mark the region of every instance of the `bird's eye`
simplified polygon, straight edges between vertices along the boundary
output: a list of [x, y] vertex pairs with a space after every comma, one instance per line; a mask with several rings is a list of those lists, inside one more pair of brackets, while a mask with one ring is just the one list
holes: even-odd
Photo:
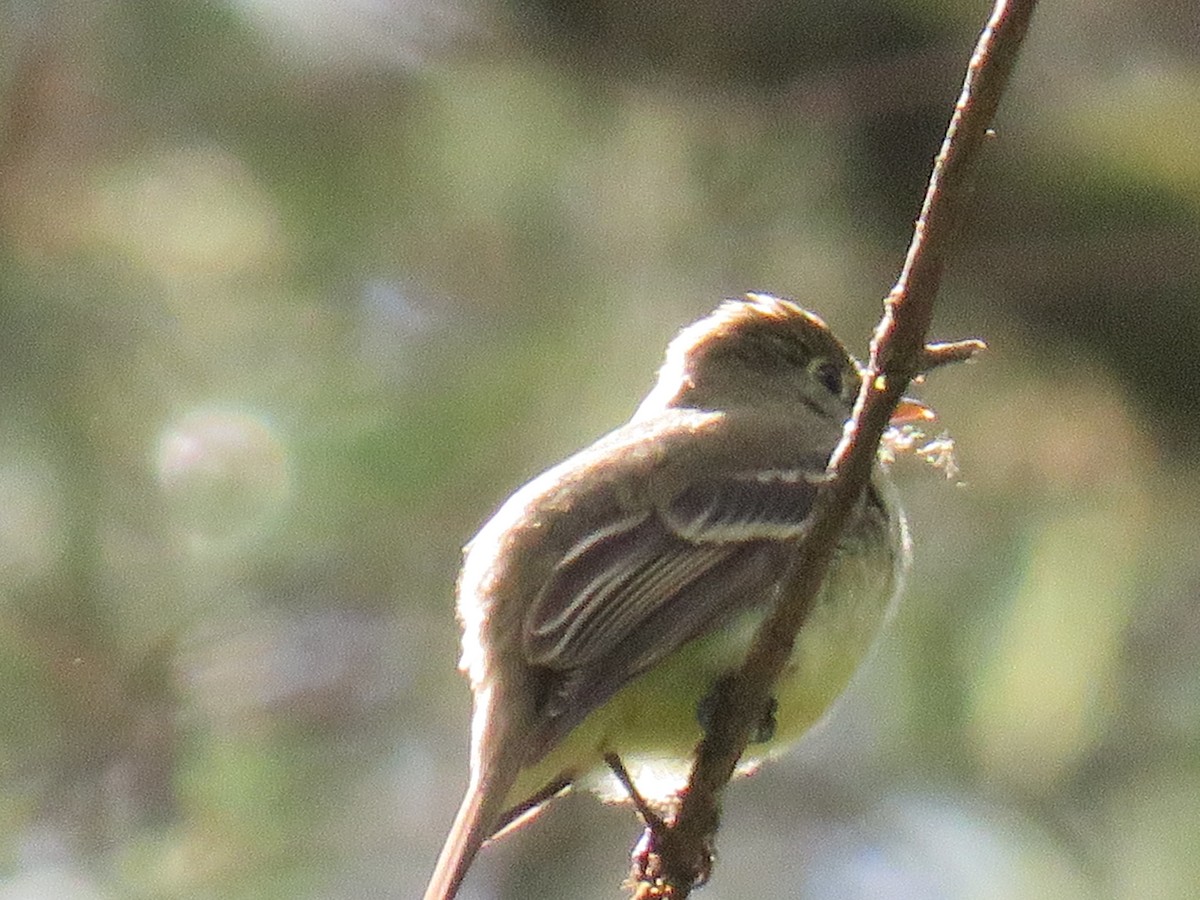
[[843, 385], [842, 369], [832, 362], [824, 361], [814, 364], [812, 371], [815, 379], [835, 396], [841, 396]]

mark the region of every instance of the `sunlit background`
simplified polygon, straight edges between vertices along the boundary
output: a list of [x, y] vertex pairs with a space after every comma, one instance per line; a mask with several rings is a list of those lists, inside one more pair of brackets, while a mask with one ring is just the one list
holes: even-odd
[[[987, 4], [808, 0], [510, 0], [190, 3], [183, 0], [13, 0], [0, 4], [0, 898], [405, 898], [418, 896], [465, 782], [468, 690], [457, 672], [452, 588], [461, 545], [512, 487], [626, 418], [650, 383], [668, 336], [724, 298], [753, 288], [793, 296], [822, 313], [860, 353], [901, 260], [926, 173]], [[939, 372], [922, 389], [957, 442], [962, 484], [908, 459], [897, 465], [918, 551], [903, 609], [844, 701], [802, 747], [729, 792], [710, 898], [1186, 898], [1200, 895], [1200, 149], [1200, 17], [1194, 3], [1058, 0], [1041, 8], [991, 143], [938, 311], [937, 338], [984, 337], [992, 348], [978, 364]], [[616, 898], [637, 829], [631, 812], [574, 796], [481, 857], [465, 898]]]

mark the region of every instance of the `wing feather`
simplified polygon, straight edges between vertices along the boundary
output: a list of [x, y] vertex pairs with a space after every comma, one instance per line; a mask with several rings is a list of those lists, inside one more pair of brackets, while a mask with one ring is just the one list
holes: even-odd
[[564, 556], [526, 614], [524, 651], [530, 663], [561, 671], [585, 666], [608, 653], [697, 577], [730, 553], [731, 548], [701, 548], [674, 535], [655, 514], [647, 513], [620, 521], [620, 528], [610, 526], [589, 536]]
[[546, 748], [629, 681], [685, 643], [729, 621], [739, 613], [767, 602], [793, 542], [802, 537], [822, 475], [802, 470], [771, 469], [739, 472], [696, 482], [655, 508], [632, 514], [614, 513], [610, 522], [592, 530], [568, 549], [526, 612], [523, 649], [529, 663], [545, 670], [548, 681], [543, 708], [542, 741]]
[[[619, 517], [585, 535], [567, 551], [527, 611], [523, 647], [530, 663], [562, 671], [587, 666], [602, 658], [665, 609], [697, 603], [691, 589], [745, 545], [791, 541], [802, 537], [821, 476], [798, 470], [771, 470], [737, 473], [721, 479], [711, 478], [688, 486], [660, 508]], [[666, 653], [696, 634], [684, 632], [666, 642]], [[706, 602], [719, 605], [737, 600], [706, 595]], [[691, 609], [683, 621], [704, 620]]]
[[823, 475], [797, 470], [767, 470], [741, 473], [722, 479], [711, 479], [689, 486], [662, 509], [663, 518], [678, 535], [697, 542], [723, 542], [764, 539], [786, 540], [800, 537], [807, 528], [807, 519]]

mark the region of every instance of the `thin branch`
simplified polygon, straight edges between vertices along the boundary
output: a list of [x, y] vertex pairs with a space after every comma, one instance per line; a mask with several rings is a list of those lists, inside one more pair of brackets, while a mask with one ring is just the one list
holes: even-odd
[[983, 347], [979, 342], [925, 345], [948, 248], [967, 205], [967, 183], [1012, 69], [1037, 0], [999, 0], [970, 60], [964, 86], [935, 164], [902, 273], [885, 301], [885, 313], [872, 339], [870, 362], [851, 420], [829, 463], [830, 478], [816, 500], [809, 531], [780, 590], [781, 601], [759, 629], [746, 660], [715, 710], [708, 733], [698, 746], [688, 786], [681, 795], [678, 814], [665, 832], [654, 835], [657, 856], [652, 883], [642, 882], [637, 896], [684, 899], [710, 866], [712, 841], [719, 820], [719, 794], [731, 777], [792, 650], [811, 603], [822, 584], [844, 528], [873, 472], [880, 438], [910, 381], [931, 367], [972, 356]]
[[619, 755], [608, 751], [604, 756], [604, 760], [617, 780], [625, 790], [639, 815], [650, 831], [655, 834], [659, 834], [668, 827], [661, 817], [644, 798], [634, 784], [628, 771]]
[[986, 349], [986, 344], [977, 338], [957, 341], [932, 343], [926, 345], [919, 369], [921, 374], [927, 374], [937, 368], [954, 363], [970, 361]]

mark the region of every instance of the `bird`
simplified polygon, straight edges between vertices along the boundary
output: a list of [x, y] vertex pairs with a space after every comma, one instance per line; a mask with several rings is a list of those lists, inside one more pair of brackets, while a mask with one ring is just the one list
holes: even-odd
[[[457, 613], [463, 630], [461, 664], [473, 691], [468, 786], [424, 896], [426, 900], [452, 900], [482, 845], [512, 821], [572, 785], [594, 783], [608, 753], [629, 762], [641, 788], [655, 779], [675, 788], [704, 727], [716, 688], [743, 660], [756, 625], [772, 607], [809, 528], [810, 512], [862, 382], [862, 369], [821, 318], [789, 300], [754, 292], [719, 305], [712, 313], [683, 328], [670, 343], [656, 382], [628, 422], [516, 489], [466, 546], [457, 586]], [[878, 466], [845, 532], [778, 685], [771, 714], [747, 755], [752, 762], [791, 744], [827, 711], [869, 651], [895, 602], [911, 555], [907, 529], [890, 477]], [[896, 416], [922, 418], [925, 407], [911, 400]]]

